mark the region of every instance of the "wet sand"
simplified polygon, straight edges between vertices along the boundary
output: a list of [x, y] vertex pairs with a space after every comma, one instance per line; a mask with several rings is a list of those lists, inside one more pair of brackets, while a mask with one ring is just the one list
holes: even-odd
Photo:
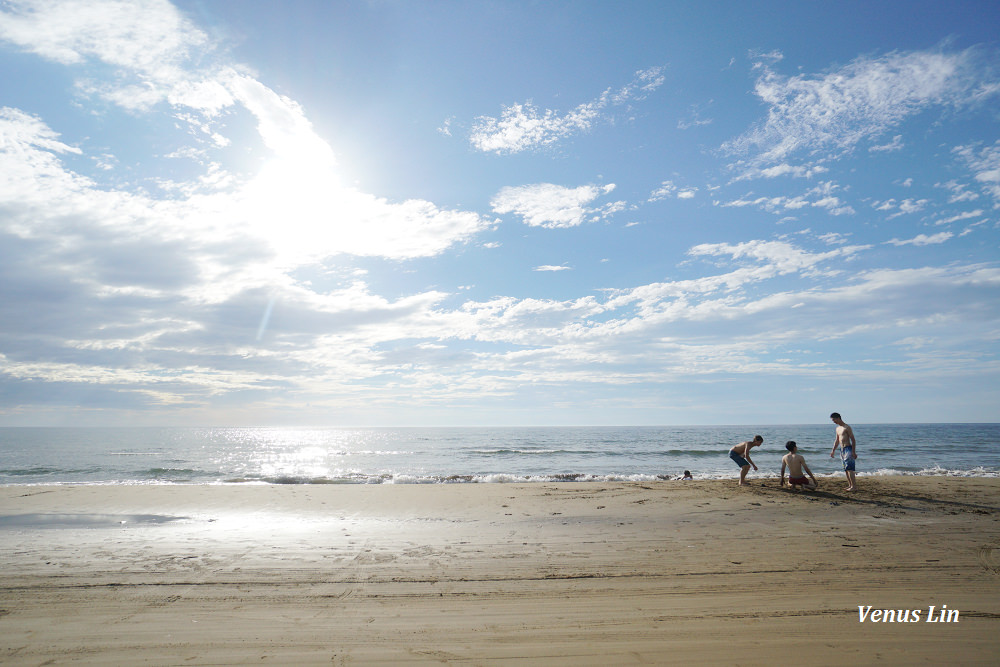
[[[773, 478], [742, 489], [730, 481], [622, 483], [256, 486], [0, 486], [0, 662], [11, 665], [69, 664], [168, 665], [316, 664], [595, 665], [664, 664], [995, 664], [1000, 651], [1000, 478], [864, 477], [857, 493], [846, 494], [842, 479], [823, 479], [817, 493], [798, 493], [779, 488]], [[860, 622], [858, 606], [920, 612], [919, 622]], [[957, 621], [928, 624], [929, 607], [959, 612]]]

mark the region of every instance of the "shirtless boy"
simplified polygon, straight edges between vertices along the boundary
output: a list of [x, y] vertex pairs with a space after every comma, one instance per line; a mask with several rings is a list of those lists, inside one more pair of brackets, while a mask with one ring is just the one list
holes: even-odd
[[741, 469], [739, 485], [743, 485], [747, 484], [745, 479], [751, 465], [756, 472], [759, 468], [753, 463], [750, 457], [750, 451], [752, 447], [761, 446], [763, 442], [762, 436], [756, 435], [754, 440], [742, 442], [730, 449], [730, 457]]
[[841, 456], [848, 484], [846, 491], [852, 491], [856, 489], [855, 478], [855, 461], [858, 457], [856, 441], [851, 427], [842, 420], [839, 413], [835, 412], [830, 415], [831, 420], [837, 425], [835, 442], [830, 454], [830, 458], [834, 457], [837, 447], [841, 447]]
[[[794, 440], [786, 442], [786, 449], [790, 452], [782, 458], [781, 472], [780, 473], [781, 479], [780, 483], [783, 488], [785, 481], [785, 471], [787, 466], [789, 472], [789, 484], [798, 491], [800, 486], [808, 490], [813, 490], [817, 488], [818, 484], [815, 477], [805, 462], [804, 457], [797, 453], [797, 446]], [[803, 475], [803, 468], [808, 475], [808, 478]]]

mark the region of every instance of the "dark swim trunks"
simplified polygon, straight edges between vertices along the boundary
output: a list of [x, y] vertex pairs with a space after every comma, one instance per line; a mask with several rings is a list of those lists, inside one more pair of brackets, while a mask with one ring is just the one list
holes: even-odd
[[737, 452], [730, 450], [730, 458], [741, 468], [751, 464]]
[[809, 485], [809, 479], [804, 476], [801, 477], [790, 477], [789, 480], [790, 484], [795, 485]]

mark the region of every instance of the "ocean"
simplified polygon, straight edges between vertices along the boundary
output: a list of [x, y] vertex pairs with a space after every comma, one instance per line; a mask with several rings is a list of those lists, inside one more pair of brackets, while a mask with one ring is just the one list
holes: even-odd
[[[423, 428], [18, 428], [0, 428], [0, 485], [74, 484], [178, 484], [471, 483], [610, 481], [647, 481], [677, 479], [688, 469], [697, 480], [738, 478], [739, 469], [728, 457], [729, 447], [760, 433], [765, 445], [752, 453], [759, 469], [752, 477], [777, 477], [786, 440], [795, 440], [816, 476], [842, 475], [840, 460], [829, 457], [834, 438], [833, 424], [814, 425], [710, 426]], [[858, 475], [932, 475], [1000, 477], [1000, 423], [982, 424], [852, 424], [859, 445]]]

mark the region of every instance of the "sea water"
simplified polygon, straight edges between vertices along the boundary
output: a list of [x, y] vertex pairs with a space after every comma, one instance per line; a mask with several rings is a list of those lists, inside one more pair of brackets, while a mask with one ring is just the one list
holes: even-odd
[[[830, 424], [814, 425], [729, 426], [356, 428], [0, 428], [0, 484], [205, 483], [429, 483], [613, 481], [618, 480], [652, 481], [678, 478], [688, 469], [696, 479], [735, 478], [740, 471], [728, 457], [729, 448], [760, 433], [765, 446], [752, 450], [752, 458], [761, 470], [753, 476], [777, 476], [786, 440], [795, 440], [815, 475], [837, 475], [843, 470], [839, 458], [830, 458], [835, 428]], [[1000, 424], [852, 424], [859, 445], [858, 476], [895, 474], [1000, 477]]]

